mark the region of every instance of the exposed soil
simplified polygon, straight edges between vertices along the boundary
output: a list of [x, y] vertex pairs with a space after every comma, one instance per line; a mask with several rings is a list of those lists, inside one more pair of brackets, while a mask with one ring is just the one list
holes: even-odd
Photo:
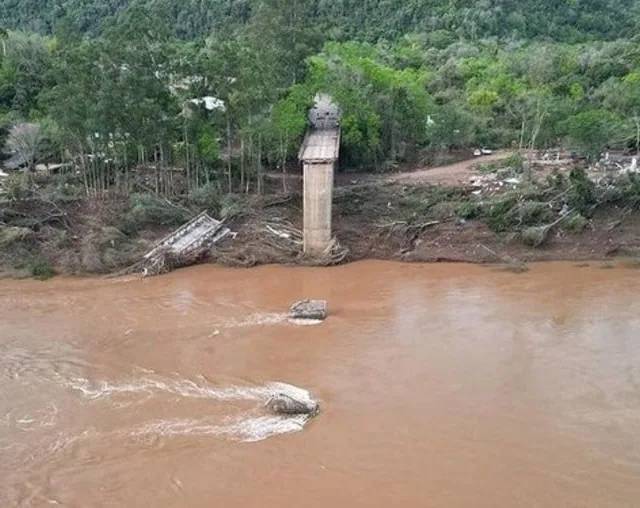
[[[475, 178], [487, 178], [487, 173], [478, 173], [474, 167], [479, 163], [496, 162], [513, 154], [505, 150], [494, 154], [443, 166], [385, 175], [357, 174], [338, 174], [334, 193], [333, 228], [336, 244], [321, 260], [303, 257], [301, 237], [302, 217], [301, 180], [288, 179], [288, 194], [259, 197], [237, 196], [223, 206], [218, 202], [205, 205], [214, 216], [223, 217], [235, 234], [204, 257], [216, 262], [240, 266], [271, 263], [309, 264], [327, 264], [371, 258], [417, 262], [473, 262], [518, 265], [531, 261], [554, 260], [603, 260], [618, 257], [640, 259], [640, 211], [636, 205], [614, 201], [598, 205], [578, 229], [557, 220], [563, 201], [544, 198], [553, 190], [545, 180], [551, 171], [546, 165], [536, 172], [537, 184], [510, 186], [492, 179], [490, 184], [469, 182]], [[172, 204], [162, 202], [135, 204], [127, 197], [107, 196], [100, 199], [77, 198], [58, 201], [42, 197], [42, 192], [37, 196], [0, 206], [0, 275], [39, 275], [44, 265], [60, 273], [117, 273], [136, 263], [155, 242], [187, 218], [202, 210], [203, 204]], [[540, 222], [511, 222], [505, 227], [495, 228], [486, 212], [504, 195], [522, 204], [542, 208]], [[522, 236], [526, 226], [544, 227], [551, 223], [538, 247], [527, 245]], [[484, 206], [484, 216], [469, 212]], [[282, 182], [275, 181], [272, 185], [276, 189]]]
[[[495, 233], [481, 220], [460, 220], [453, 211], [449, 213], [447, 201], [436, 203], [429, 211], [416, 213], [406, 209], [403, 203], [416, 194], [426, 199], [439, 189], [422, 185], [410, 186], [391, 183], [373, 183], [366, 185], [337, 188], [334, 202], [333, 230], [342, 247], [348, 249], [347, 261], [366, 259], [398, 260], [412, 262], [456, 262], [516, 264], [526, 262], [554, 260], [603, 260], [617, 257], [632, 258], [640, 256], [640, 213], [612, 205], [599, 208], [581, 232], [574, 232], [560, 225], [551, 229], [543, 246], [531, 247], [524, 244], [518, 232]], [[238, 233], [235, 240], [219, 248], [215, 259], [229, 264], [248, 265], [270, 263], [305, 263], [298, 248], [275, 248], [266, 230], [266, 223], [274, 221], [297, 228], [301, 227], [302, 205], [300, 197], [296, 196], [282, 204], [271, 206], [259, 213], [239, 218], [230, 224]], [[456, 200], [463, 200], [472, 190], [459, 188]]]
[[514, 151], [500, 150], [488, 155], [462, 160], [448, 164], [414, 168], [406, 171], [384, 175], [379, 175], [368, 173], [349, 173], [339, 174], [336, 179], [337, 186], [350, 185], [383, 181], [394, 183], [411, 185], [421, 184], [444, 185], [450, 186], [467, 185], [470, 178], [476, 174], [475, 168], [478, 164], [499, 161], [513, 155]]

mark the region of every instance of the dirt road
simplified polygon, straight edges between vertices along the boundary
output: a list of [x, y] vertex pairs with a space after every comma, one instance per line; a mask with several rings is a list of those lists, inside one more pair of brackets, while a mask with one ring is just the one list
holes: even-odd
[[[470, 177], [474, 175], [474, 168], [479, 164], [503, 159], [513, 155], [514, 151], [504, 150], [498, 150], [492, 154], [479, 157], [474, 157], [455, 163], [438, 166], [426, 167], [404, 172], [379, 174], [368, 172], [335, 172], [335, 186], [345, 186], [382, 181], [391, 183], [412, 184], [423, 183], [449, 185], [453, 186], [468, 183]], [[291, 172], [286, 175], [286, 182], [293, 188], [302, 184], [302, 174], [297, 172]], [[282, 173], [270, 172], [264, 175], [273, 182], [281, 182], [283, 177]]]
[[515, 152], [507, 150], [499, 150], [490, 155], [474, 157], [454, 163], [445, 165], [426, 167], [404, 172], [377, 174], [368, 172], [336, 173], [336, 186], [345, 186], [376, 182], [382, 182], [406, 184], [418, 184], [423, 183], [448, 185], [452, 186], [469, 183], [470, 177], [474, 175], [474, 168], [479, 164], [503, 159], [508, 157]]
[[468, 183], [470, 178], [474, 175], [474, 168], [479, 164], [503, 159], [509, 157], [514, 152], [506, 150], [500, 150], [492, 154], [474, 158], [447, 165], [421, 169], [414, 171], [396, 174], [389, 177], [388, 180], [394, 183], [427, 183], [453, 185], [457, 185], [461, 183]]

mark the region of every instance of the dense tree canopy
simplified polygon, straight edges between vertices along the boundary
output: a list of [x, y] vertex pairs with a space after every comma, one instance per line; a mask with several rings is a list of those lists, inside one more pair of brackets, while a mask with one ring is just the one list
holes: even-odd
[[[281, 9], [280, 16], [287, 16], [283, 8], [307, 3], [306, 15], [311, 17], [334, 39], [363, 39], [371, 42], [381, 38], [396, 40], [410, 32], [425, 32], [430, 34], [431, 44], [442, 45], [459, 38], [474, 40], [494, 36], [503, 39], [549, 38], [560, 41], [574, 42], [598, 39], [613, 39], [632, 36], [640, 18], [640, 8], [635, 0], [460, 0], [445, 2], [438, 0], [322, 0], [314, 2], [299, 0], [284, 2], [263, 2], [259, 0], [140, 0], [140, 4], [154, 10], [162, 9], [169, 14], [173, 33], [184, 38], [206, 35], [227, 28], [231, 25], [242, 25], [267, 4]], [[102, 21], [137, 2], [129, 0], [0, 0], [0, 25], [13, 29], [21, 29], [49, 33], [62, 18], [70, 19], [79, 31], [94, 34], [100, 33]]]
[[640, 148], [640, 37], [636, 35], [640, 8], [635, 0], [516, 1], [512, 0], [401, 1], [397, 0], [214, 0], [207, 2], [163, 0], [93, 2], [85, 0], [0, 0], [0, 77], [0, 148], [13, 125], [20, 123], [38, 124], [44, 134], [40, 158], [70, 161], [82, 170], [87, 190], [101, 190], [117, 184], [127, 187], [131, 170], [143, 164], [155, 169], [154, 192], [171, 192], [171, 168], [186, 169], [188, 189], [210, 184], [231, 190], [261, 190], [265, 168], [283, 168], [292, 159], [307, 126], [307, 111], [316, 93], [329, 93], [341, 108], [344, 162], [372, 170], [387, 162], [419, 160], [433, 151], [482, 146], [534, 149], [561, 145], [583, 149], [593, 155], [606, 148]]

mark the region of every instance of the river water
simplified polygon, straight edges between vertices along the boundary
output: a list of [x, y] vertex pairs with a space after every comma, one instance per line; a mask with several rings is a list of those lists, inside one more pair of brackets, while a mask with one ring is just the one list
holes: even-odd
[[[512, 274], [466, 265], [413, 265], [365, 262], [329, 269], [270, 267], [242, 270], [203, 266], [149, 279], [55, 279], [48, 282], [0, 280], [0, 507], [275, 507], [292, 506], [317, 507], [636, 507], [640, 500], [640, 271], [555, 264], [536, 265], [528, 274]], [[270, 416], [262, 407], [277, 382], [310, 390], [321, 401], [323, 412], [313, 421]], [[288, 323], [283, 312], [295, 300], [307, 297], [327, 299], [331, 317], [320, 326], [302, 327]]]

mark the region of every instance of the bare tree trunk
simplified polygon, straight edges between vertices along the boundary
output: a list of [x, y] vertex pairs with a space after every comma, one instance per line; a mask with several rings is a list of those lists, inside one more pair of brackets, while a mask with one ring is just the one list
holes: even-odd
[[80, 152], [80, 159], [82, 168], [83, 184], [84, 182], [85, 192], [88, 196], [90, 193], [89, 183], [87, 171], [87, 167], [85, 155], [84, 154], [82, 149]]
[[546, 115], [546, 109], [543, 108], [541, 103], [539, 101], [536, 105], [536, 110], [531, 137], [528, 161], [525, 168], [525, 178], [530, 180], [532, 176], [532, 166], [534, 154], [537, 138], [539, 134]]
[[189, 193], [191, 189], [191, 176], [190, 167], [189, 152], [188, 131], [186, 121], [184, 123], [184, 132], [185, 154], [186, 168], [187, 192]]
[[91, 174], [90, 187], [93, 195], [95, 195], [97, 191], [96, 176], [97, 172], [96, 167], [96, 162], [97, 160], [95, 146], [92, 146], [92, 156], [91, 163], [90, 168], [91, 166]]
[[260, 196], [263, 191], [262, 156], [262, 141], [260, 133], [258, 139], [258, 143], [257, 166], [257, 191]]
[[637, 111], [634, 116], [634, 120], [636, 129], [636, 153], [640, 155], [640, 115]]
[[396, 129], [394, 115], [394, 96], [392, 92], [389, 108], [389, 120], [391, 125], [390, 134], [390, 161], [395, 162], [397, 157], [396, 148]]
[[164, 196], [168, 198], [170, 190], [168, 183], [168, 174], [167, 167], [165, 163], [164, 148], [161, 142], [159, 146], [160, 160], [160, 165], [162, 180], [162, 185], [163, 187], [162, 191]]
[[280, 143], [281, 158], [282, 172], [282, 176], [283, 192], [287, 194], [287, 184], [286, 161], [286, 152], [287, 140], [285, 136], [284, 144], [281, 136]]
[[130, 170], [128, 160], [127, 147], [125, 144], [124, 155], [125, 180], [124, 184], [125, 192], [126, 193], [128, 194], [130, 190]]
[[244, 136], [241, 136], [240, 143], [241, 141], [240, 166], [240, 176], [241, 184], [240, 182], [241, 191], [245, 190], [244, 189], [245, 179], [245, 153]]
[[231, 143], [231, 127], [229, 115], [227, 112], [227, 147], [228, 155], [227, 153], [228, 163], [228, 193], [230, 194], [232, 191], [232, 175], [231, 148], [232, 150]]
[[[248, 155], [250, 164], [250, 167], [254, 168], [255, 160], [254, 161], [253, 144], [253, 138], [251, 134], [249, 137]], [[247, 194], [249, 187], [250, 175], [248, 175], [247, 178]]]
[[153, 152], [154, 162], [155, 187], [155, 191], [156, 195], [159, 195], [160, 190], [159, 185], [159, 176], [158, 158], [157, 147], [154, 146]]

